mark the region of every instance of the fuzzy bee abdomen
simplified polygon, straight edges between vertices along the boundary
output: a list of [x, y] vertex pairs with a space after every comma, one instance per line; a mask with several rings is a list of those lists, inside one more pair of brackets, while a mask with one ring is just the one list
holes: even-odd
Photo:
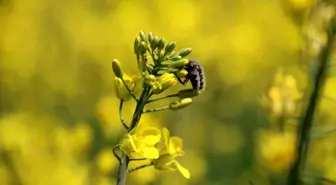
[[193, 87], [193, 89], [200, 91], [205, 89], [205, 79], [204, 72], [201, 66], [197, 61], [191, 60], [190, 60], [188, 65], [187, 66], [186, 70], [188, 71], [188, 76]]

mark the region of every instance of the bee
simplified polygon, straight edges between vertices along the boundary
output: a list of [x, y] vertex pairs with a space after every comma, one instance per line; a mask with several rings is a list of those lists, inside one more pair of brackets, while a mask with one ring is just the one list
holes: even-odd
[[187, 71], [188, 73], [184, 80], [181, 80], [181, 78], [177, 77], [178, 81], [182, 84], [185, 85], [190, 81], [194, 90], [199, 91], [203, 91], [205, 88], [205, 77], [204, 72], [199, 62], [198, 62], [194, 60], [189, 60], [189, 63], [183, 67], [181, 68]]

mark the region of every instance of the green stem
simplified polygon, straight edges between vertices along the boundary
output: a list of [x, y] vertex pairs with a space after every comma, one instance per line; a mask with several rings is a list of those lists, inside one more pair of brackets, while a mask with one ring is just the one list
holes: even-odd
[[[143, 112], [143, 109], [147, 100], [150, 98], [149, 91], [150, 93], [150, 87], [149, 87], [146, 85], [144, 85], [143, 91], [136, 106], [131, 123], [127, 130], [128, 134], [132, 129], [136, 128], [140, 120], [141, 116]], [[130, 159], [123, 151], [120, 159], [120, 163], [118, 171], [117, 180], [117, 185], [126, 185], [127, 173], [128, 165], [130, 161]]]
[[162, 97], [155, 99], [149, 100], [145, 103], [148, 104], [149, 104], [149, 103], [161, 100], [170, 98], [174, 97], [178, 97], [180, 95], [178, 94], [172, 94], [164, 97]]
[[123, 119], [122, 115], [122, 111], [123, 105], [124, 100], [120, 100], [119, 109], [119, 116], [120, 120], [122, 123], [125, 129], [128, 130], [129, 127], [127, 125]]
[[328, 28], [327, 31], [328, 35], [328, 39], [327, 44], [323, 48], [320, 55], [319, 64], [318, 70], [315, 76], [311, 94], [310, 97], [308, 106], [305, 112], [304, 118], [303, 118], [302, 122], [299, 127], [297, 133], [298, 138], [297, 143], [297, 148], [296, 152], [298, 157], [290, 169], [287, 181], [287, 185], [301, 185], [302, 181], [300, 180], [300, 176], [304, 168], [304, 162], [306, 159], [308, 148], [309, 148], [310, 134], [314, 117], [318, 103], [319, 98], [320, 96], [320, 92], [324, 85], [326, 77], [326, 72], [328, 65], [329, 58], [332, 51], [332, 47], [334, 39], [334, 34], [332, 29]]
[[144, 110], [143, 113], [148, 113], [162, 111], [166, 110], [170, 110], [170, 106], [165, 106], [167, 107], [164, 107], [153, 109]]
[[148, 160], [145, 158], [134, 158], [130, 159], [130, 161], [137, 161]]
[[113, 152], [114, 156], [118, 159], [119, 163], [121, 163], [121, 158], [117, 155], [116, 150], [119, 146], [118, 144], [117, 146], [113, 147]]
[[153, 163], [149, 163], [149, 164], [142, 165], [128, 170], [128, 173], [130, 173], [144, 168], [149, 167], [153, 165]]

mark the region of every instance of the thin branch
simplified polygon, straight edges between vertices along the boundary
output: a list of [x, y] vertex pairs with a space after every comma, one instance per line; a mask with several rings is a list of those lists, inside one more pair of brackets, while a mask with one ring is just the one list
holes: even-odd
[[150, 100], [147, 101], [146, 104], [150, 104], [149, 103], [161, 100], [170, 98], [177, 97], [180, 95], [178, 94], [170, 94], [172, 95], [167, 95], [167, 96], [154, 99]]
[[113, 148], [113, 152], [114, 156], [118, 159], [119, 163], [121, 163], [121, 159], [117, 154], [116, 150], [119, 146], [118, 145]]
[[153, 165], [152, 161], [151, 163], [139, 166], [128, 170], [128, 173], [130, 173], [144, 168], [149, 167]]
[[137, 103], [138, 101], [138, 100], [135, 95], [130, 89], [127, 84], [126, 84], [124, 79], [122, 77], [121, 79], [128, 92], [133, 98]]
[[128, 130], [129, 128], [123, 119], [122, 115], [122, 111], [123, 105], [124, 100], [120, 100], [119, 109], [119, 116], [120, 120], [122, 123], [125, 129]]
[[143, 113], [148, 113], [162, 111], [166, 110], [170, 110], [170, 106], [166, 106], [164, 107], [152, 109], [144, 110]]
[[132, 161], [137, 161], [148, 160], [145, 158], [133, 158], [128, 160]]

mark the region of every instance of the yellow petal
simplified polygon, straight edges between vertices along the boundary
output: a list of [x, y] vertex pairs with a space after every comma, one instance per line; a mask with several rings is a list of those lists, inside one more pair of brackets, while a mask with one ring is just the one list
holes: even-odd
[[168, 129], [167, 128], [163, 128], [162, 132], [165, 145], [165, 146], [168, 150], [169, 146], [169, 140], [170, 134]]
[[[115, 88], [116, 94], [119, 99], [127, 100], [131, 97], [127, 89], [120, 78], [115, 77]], [[125, 81], [126, 84], [130, 89], [132, 92], [135, 86], [132, 82], [128, 81]]]
[[160, 130], [156, 129], [154, 129], [148, 130], [150, 129], [147, 130], [142, 133], [141, 142], [147, 145], [152, 146], [153, 146], [159, 142], [161, 138], [161, 134]]
[[172, 172], [178, 170], [174, 168], [169, 166], [155, 166], [155, 169], [163, 171], [168, 171]]
[[142, 143], [149, 146], [153, 146], [155, 145], [160, 141], [161, 135], [150, 135], [148, 136], [144, 136], [141, 140]]
[[186, 178], [189, 179], [190, 177], [190, 173], [188, 169], [184, 168], [181, 164], [176, 161], [174, 161], [174, 163], [179, 172]]
[[152, 127], [148, 128], [147, 128], [140, 133], [141, 136], [154, 135], [161, 135], [161, 133], [159, 129]]
[[127, 134], [129, 141], [131, 145], [134, 150], [134, 151], [138, 152], [139, 150], [137, 148], [132, 136], [128, 134]]
[[174, 160], [174, 156], [169, 154], [164, 154], [166, 155], [161, 155], [157, 160], [153, 161], [155, 165], [166, 165], [170, 163]]
[[159, 152], [157, 148], [153, 147], [141, 147], [142, 153], [143, 151], [143, 156], [148, 159], [158, 159], [159, 157]]
[[123, 77], [124, 81], [127, 82], [131, 82], [133, 80], [130, 76], [125, 73], [124, 72]]
[[183, 143], [182, 139], [178, 137], [172, 137], [170, 138], [169, 147], [169, 153], [174, 154], [182, 153], [183, 151], [182, 152]]
[[118, 98], [121, 99], [120, 90], [120, 88], [122, 84], [122, 80], [120, 78], [116, 77], [115, 78], [115, 91]]

